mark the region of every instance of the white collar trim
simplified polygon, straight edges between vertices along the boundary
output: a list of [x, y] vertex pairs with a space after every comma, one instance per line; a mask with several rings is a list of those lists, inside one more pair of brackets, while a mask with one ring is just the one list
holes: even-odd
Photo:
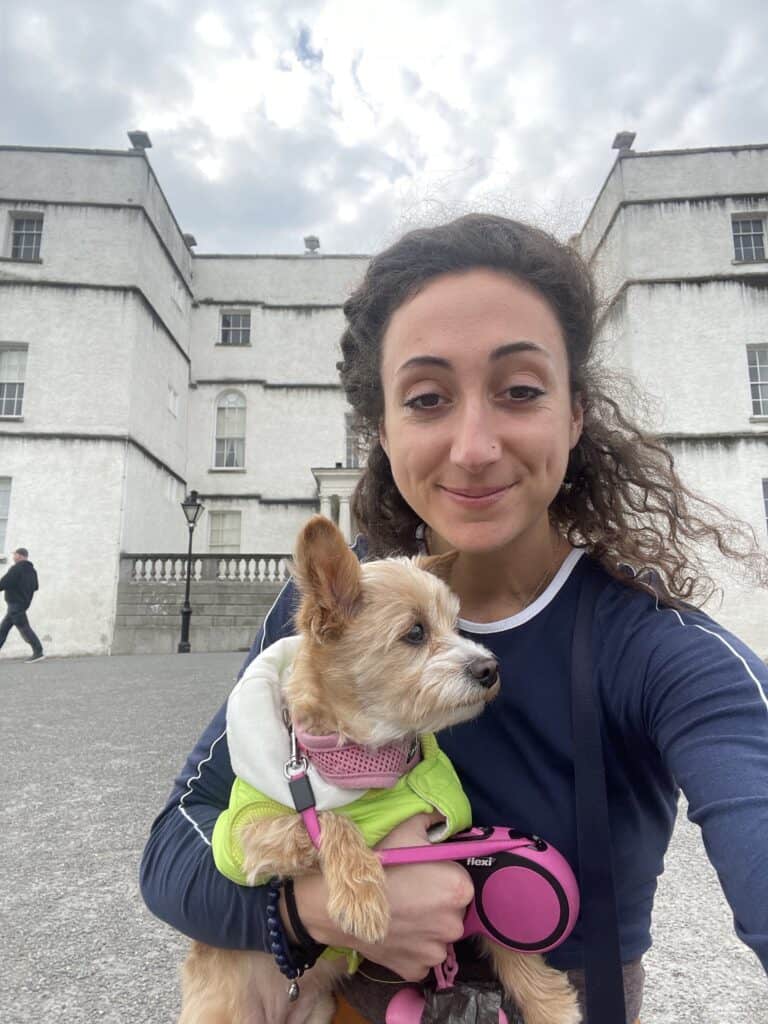
[[460, 618], [459, 623], [460, 628], [474, 634], [488, 634], [495, 633], [518, 627], [531, 620], [545, 608], [556, 596], [562, 588], [580, 559], [585, 553], [585, 548], [572, 548], [548, 586], [536, 600], [516, 614], [507, 618], [491, 622], [476, 622]]

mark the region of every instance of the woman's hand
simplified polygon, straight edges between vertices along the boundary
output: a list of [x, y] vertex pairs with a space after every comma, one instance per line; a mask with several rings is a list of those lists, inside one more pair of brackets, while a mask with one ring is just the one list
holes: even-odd
[[[385, 870], [391, 917], [389, 931], [383, 943], [365, 944], [346, 935], [327, 916], [327, 891], [322, 876], [314, 875], [296, 879], [294, 885], [298, 912], [309, 934], [318, 942], [357, 949], [363, 956], [389, 969], [406, 981], [418, 981], [427, 975], [429, 969], [445, 961], [447, 944], [457, 941], [462, 935], [465, 912], [474, 892], [470, 876], [463, 867], [453, 861], [391, 866]], [[377, 848], [390, 848], [428, 844], [426, 829], [441, 818], [424, 814], [416, 816], [396, 828]]]

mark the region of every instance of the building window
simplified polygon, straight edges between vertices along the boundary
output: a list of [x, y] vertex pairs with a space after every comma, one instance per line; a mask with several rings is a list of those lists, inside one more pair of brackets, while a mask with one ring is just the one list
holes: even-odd
[[233, 512], [209, 512], [209, 551], [213, 553], [236, 553], [240, 552], [241, 536], [241, 511]]
[[250, 338], [251, 316], [250, 311], [235, 311], [231, 312], [221, 312], [220, 344], [236, 346], [250, 344]]
[[5, 551], [6, 536], [10, 502], [11, 484], [11, 477], [0, 477], [0, 553]]
[[359, 468], [361, 461], [361, 445], [359, 436], [353, 427], [354, 419], [353, 414], [345, 414], [345, 468]]
[[12, 224], [11, 255], [13, 259], [34, 261], [40, 259], [40, 248], [42, 232], [43, 219], [42, 215], [12, 215]]
[[733, 230], [735, 261], [751, 262], [765, 260], [764, 218], [735, 218], [732, 223]]
[[216, 428], [214, 465], [218, 468], [244, 468], [245, 464], [244, 452], [245, 446], [245, 421], [246, 405], [245, 400], [238, 392], [229, 391], [219, 396], [216, 406]]
[[747, 351], [752, 404], [752, 412], [754, 416], [768, 416], [768, 345], [751, 347]]
[[22, 416], [27, 350], [25, 346], [0, 345], [0, 418], [16, 418]]

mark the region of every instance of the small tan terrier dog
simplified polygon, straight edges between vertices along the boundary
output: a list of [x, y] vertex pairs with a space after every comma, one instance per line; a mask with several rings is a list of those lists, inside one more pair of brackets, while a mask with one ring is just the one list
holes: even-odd
[[[393, 745], [417, 750], [417, 737], [476, 717], [500, 690], [496, 661], [488, 650], [457, 633], [459, 602], [444, 581], [457, 554], [386, 559], [361, 564], [331, 521], [315, 515], [300, 532], [294, 557], [294, 576], [302, 599], [296, 616], [297, 644], [289, 672], [281, 678], [279, 699], [287, 722], [301, 724], [301, 736], [338, 737], [339, 746], [350, 743], [372, 755]], [[255, 885], [272, 876], [291, 878], [321, 871], [328, 887], [328, 915], [343, 931], [368, 943], [384, 940], [389, 921], [383, 865], [350, 817], [323, 808], [318, 798], [321, 843], [316, 848], [302, 817], [293, 810], [249, 822], [236, 833], [247, 883]], [[182, 1011], [178, 1024], [246, 1024], [262, 1019], [253, 1013], [260, 1006], [266, 1022], [289, 1020], [287, 982], [268, 953], [216, 949], [194, 942], [182, 972]], [[522, 955], [482, 939], [482, 948], [490, 955], [502, 986], [524, 1013], [526, 1024], [579, 1024], [576, 997], [565, 975], [548, 967], [541, 956]], [[308, 1024], [330, 1024], [336, 1007], [332, 992], [346, 971], [346, 958], [321, 958], [301, 979], [300, 1018]], [[259, 722], [254, 722], [253, 744], [260, 745]]]

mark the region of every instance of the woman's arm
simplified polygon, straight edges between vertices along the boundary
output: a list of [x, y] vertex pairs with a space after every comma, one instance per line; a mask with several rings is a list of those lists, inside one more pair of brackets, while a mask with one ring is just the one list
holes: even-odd
[[226, 948], [267, 948], [264, 925], [266, 894], [263, 889], [238, 886], [221, 875], [214, 864], [211, 848], [211, 837], [217, 817], [227, 807], [233, 778], [225, 734], [225, 707], [222, 707], [200, 738], [177, 779], [169, 801], [152, 826], [140, 866], [140, 887], [146, 905], [159, 918], [191, 938], [214, 946]]
[[689, 818], [701, 827], [707, 855], [715, 868], [734, 915], [736, 933], [756, 954], [768, 972], [768, 871], [765, 864], [768, 847], [768, 671], [762, 661], [740, 641], [702, 615], [666, 610], [663, 614], [676, 617], [675, 626], [655, 650], [649, 662], [644, 698], [644, 712], [649, 732], [689, 803]]
[[[140, 888], [146, 905], [159, 918], [191, 938], [222, 948], [267, 949], [265, 923], [266, 889], [237, 886], [218, 872], [212, 856], [211, 839], [215, 823], [220, 813], [227, 808], [234, 778], [226, 738], [226, 706], [222, 706], [201, 736], [178, 777], [165, 807], [152, 825], [140, 866]], [[294, 587], [290, 581], [283, 589], [265, 619], [241, 672], [260, 651], [280, 638], [293, 633]]]

